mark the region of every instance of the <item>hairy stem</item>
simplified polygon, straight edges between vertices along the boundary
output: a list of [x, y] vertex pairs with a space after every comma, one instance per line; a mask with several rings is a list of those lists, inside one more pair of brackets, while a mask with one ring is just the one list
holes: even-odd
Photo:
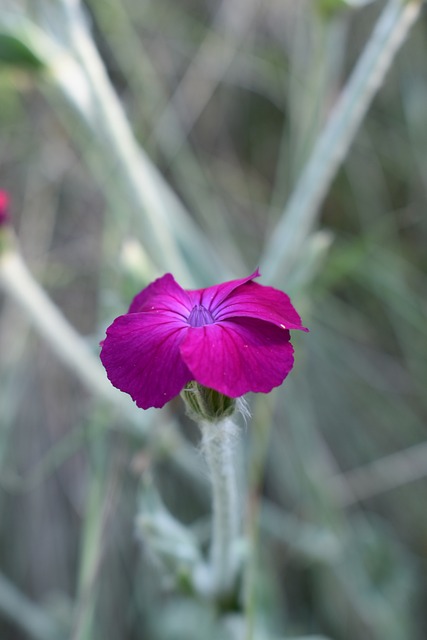
[[212, 537], [211, 546], [211, 571], [212, 591], [218, 596], [227, 595], [232, 591], [238, 568], [236, 552], [236, 544], [239, 538], [241, 517], [240, 513], [236, 457], [236, 448], [238, 440], [238, 429], [232, 420], [228, 418], [217, 423], [201, 422], [202, 440], [202, 448], [209, 470], [212, 487], [213, 507]]

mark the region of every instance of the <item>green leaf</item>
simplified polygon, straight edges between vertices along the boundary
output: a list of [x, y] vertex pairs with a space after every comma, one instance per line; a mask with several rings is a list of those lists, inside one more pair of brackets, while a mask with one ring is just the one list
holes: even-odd
[[36, 56], [32, 50], [21, 40], [17, 37], [0, 31], [0, 65], [3, 64], [34, 70], [39, 70], [44, 68], [44, 64], [40, 58]]

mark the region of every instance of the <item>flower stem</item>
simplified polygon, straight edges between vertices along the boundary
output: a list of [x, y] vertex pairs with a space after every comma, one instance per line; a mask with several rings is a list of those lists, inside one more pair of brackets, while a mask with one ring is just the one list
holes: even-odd
[[232, 591], [238, 568], [236, 545], [239, 537], [241, 519], [240, 515], [238, 485], [236, 469], [236, 451], [239, 433], [237, 428], [232, 419], [227, 418], [220, 422], [202, 422], [200, 425], [202, 433], [202, 448], [209, 470], [212, 487], [213, 509], [211, 552], [211, 586], [213, 593], [217, 596], [228, 596]]

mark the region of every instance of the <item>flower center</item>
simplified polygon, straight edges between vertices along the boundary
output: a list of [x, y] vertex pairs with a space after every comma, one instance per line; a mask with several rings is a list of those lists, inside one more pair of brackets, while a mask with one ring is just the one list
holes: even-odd
[[191, 311], [188, 319], [188, 323], [193, 327], [200, 327], [205, 325], [214, 323], [213, 317], [209, 310], [202, 305], [195, 305]]

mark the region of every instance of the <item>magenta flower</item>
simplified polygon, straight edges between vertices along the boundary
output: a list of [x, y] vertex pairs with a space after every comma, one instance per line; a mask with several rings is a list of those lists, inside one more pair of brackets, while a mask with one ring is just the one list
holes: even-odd
[[153, 282], [135, 297], [127, 314], [118, 317], [107, 330], [107, 335], [102, 344], [101, 358], [109, 379], [114, 386], [130, 395], [140, 408], [161, 407], [179, 393], [192, 380], [232, 398], [240, 397], [249, 392], [267, 392], [281, 384], [293, 367], [293, 348], [290, 342], [290, 328], [306, 331], [288, 296], [281, 291], [252, 282], [260, 275], [258, 270], [248, 277], [199, 290], [183, 290], [176, 282], [171, 274], [167, 274]]
[[10, 222], [9, 209], [9, 196], [6, 191], [0, 190], [0, 227]]

